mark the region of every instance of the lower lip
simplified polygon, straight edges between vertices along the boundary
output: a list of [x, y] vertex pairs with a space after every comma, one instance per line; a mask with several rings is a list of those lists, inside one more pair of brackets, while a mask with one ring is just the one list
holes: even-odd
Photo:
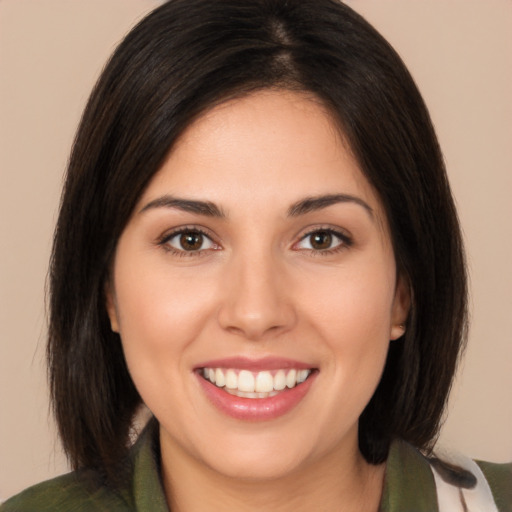
[[272, 397], [257, 399], [245, 398], [232, 395], [208, 381], [197, 373], [196, 374], [201, 386], [210, 402], [222, 412], [234, 418], [249, 421], [263, 421], [275, 419], [285, 414], [298, 405], [308, 392], [312, 385], [318, 373], [315, 371], [302, 383], [293, 388], [284, 390], [276, 395]]

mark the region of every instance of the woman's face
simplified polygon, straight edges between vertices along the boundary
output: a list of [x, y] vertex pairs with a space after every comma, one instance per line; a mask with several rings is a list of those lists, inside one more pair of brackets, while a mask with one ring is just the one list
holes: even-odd
[[390, 340], [400, 336], [408, 307], [407, 289], [397, 277], [387, 221], [377, 196], [362, 173], [337, 128], [320, 104], [303, 94], [281, 91], [263, 91], [222, 104], [201, 117], [187, 129], [147, 188], [119, 240], [107, 302], [112, 328], [120, 333], [129, 370], [141, 397], [160, 422], [162, 454], [176, 461], [189, 460], [229, 476], [263, 478], [283, 476], [336, 457], [357, 457], [357, 424], [381, 377]]

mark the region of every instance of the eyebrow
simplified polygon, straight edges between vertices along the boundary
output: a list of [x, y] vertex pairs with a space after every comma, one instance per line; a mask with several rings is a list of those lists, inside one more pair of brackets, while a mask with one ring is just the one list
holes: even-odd
[[363, 200], [355, 196], [344, 194], [331, 194], [327, 195], [323, 195], [305, 198], [293, 204], [288, 211], [288, 216], [295, 217], [302, 215], [325, 208], [338, 203], [353, 203], [358, 205], [365, 209], [369, 215], [373, 220], [374, 214], [373, 209]]
[[142, 213], [155, 208], [171, 208], [202, 215], [209, 217], [225, 218], [225, 214], [218, 206], [213, 203], [208, 201], [192, 200], [174, 197], [169, 195], [165, 195], [151, 201], [142, 208], [139, 213]]
[[[225, 218], [226, 214], [216, 204], [209, 201], [193, 200], [181, 198], [177, 198], [170, 195], [165, 195], [151, 201], [142, 208], [139, 213], [158, 208], [169, 208], [176, 209], [209, 217]], [[358, 205], [365, 209], [365, 210], [373, 220], [373, 209], [363, 200], [355, 196], [344, 194], [330, 194], [318, 196], [307, 197], [291, 205], [287, 212], [289, 217], [295, 217], [323, 209], [335, 204], [344, 203], [353, 203]]]

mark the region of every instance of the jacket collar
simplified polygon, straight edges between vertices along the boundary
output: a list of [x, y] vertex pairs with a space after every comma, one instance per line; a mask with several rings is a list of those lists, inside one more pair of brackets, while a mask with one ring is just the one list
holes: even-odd
[[[416, 449], [404, 441], [396, 441], [392, 443], [387, 461], [383, 493], [379, 512], [401, 512], [405, 511], [424, 512], [438, 512], [435, 482], [428, 460]], [[133, 471], [132, 487], [135, 510], [140, 511], [169, 512], [164, 493], [161, 479], [160, 454], [158, 436], [158, 422], [152, 418], [132, 449]]]
[[435, 482], [428, 460], [415, 448], [403, 441], [397, 440], [392, 443], [386, 464], [386, 469], [383, 493], [379, 512], [400, 512], [404, 511], [425, 512], [438, 512], [437, 497]]

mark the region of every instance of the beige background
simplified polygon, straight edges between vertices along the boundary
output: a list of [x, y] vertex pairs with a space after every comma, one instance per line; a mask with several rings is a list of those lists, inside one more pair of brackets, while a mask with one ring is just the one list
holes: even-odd
[[[45, 276], [62, 177], [72, 139], [85, 100], [108, 55], [125, 32], [150, 9], [160, 3], [155, 0], [0, 0], [0, 469], [0, 499], [4, 499], [28, 485], [66, 470], [49, 415], [43, 359], [45, 330], [44, 297]], [[348, 0], [349, 4], [368, 18], [388, 38], [408, 64], [430, 108], [443, 147], [466, 238], [472, 282], [472, 327], [464, 371], [459, 374], [442, 438], [443, 442], [472, 456], [498, 461], [512, 459], [512, 205], [512, 1], [504, 0]]]

